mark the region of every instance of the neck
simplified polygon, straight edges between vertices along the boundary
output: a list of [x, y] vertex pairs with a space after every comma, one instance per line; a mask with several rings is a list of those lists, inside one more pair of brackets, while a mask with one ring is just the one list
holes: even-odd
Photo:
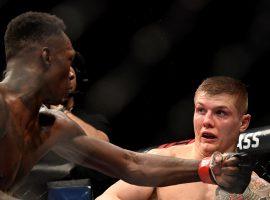
[[42, 74], [39, 69], [38, 71], [36, 66], [32, 67], [26, 63], [17, 60], [8, 62], [7, 67], [7, 71], [4, 79], [1, 83], [1, 87], [4, 88], [5, 94], [6, 92], [7, 101], [11, 106], [19, 119], [21, 115], [21, 120], [22, 126], [26, 126], [31, 121], [36, 118], [43, 99], [41, 95], [42, 78]]
[[193, 146], [192, 150], [192, 154], [195, 159], [199, 159], [199, 160], [209, 156], [211, 155], [208, 155], [202, 151], [201, 151], [199, 147], [196, 143], [197, 142], [194, 142], [192, 148]]
[[[195, 139], [195, 142], [193, 144], [192, 151], [192, 155], [193, 155], [195, 159], [203, 159], [203, 158], [211, 156], [215, 151], [205, 151], [199, 144]], [[222, 153], [231, 152], [235, 152], [236, 150], [236, 144], [233, 144], [233, 145], [224, 150], [219, 149], [215, 150], [218, 151]]]

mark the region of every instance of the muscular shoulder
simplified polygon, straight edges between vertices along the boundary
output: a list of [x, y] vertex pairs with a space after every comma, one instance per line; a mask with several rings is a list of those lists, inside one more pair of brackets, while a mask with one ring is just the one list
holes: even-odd
[[84, 133], [78, 126], [78, 125], [62, 112], [54, 109], [48, 109], [48, 108], [44, 106], [40, 109], [39, 116], [39, 123], [43, 131], [50, 131], [50, 135], [57, 136], [58, 139], [62, 138], [66, 138], [67, 139], [74, 136], [81, 135]]
[[176, 145], [168, 148], [154, 149], [149, 151], [148, 153], [159, 155], [165, 156], [180, 157], [185, 157], [184, 154], [187, 154], [185, 153], [190, 152], [190, 145]]
[[152, 154], [166, 156], [171, 156], [171, 153], [169, 149], [153, 149], [149, 151], [146, 153]]
[[[5, 103], [3, 95], [0, 90], [0, 107], [1, 109], [5, 107]], [[1, 113], [2, 113], [2, 112], [1, 111]]]
[[0, 140], [3, 136], [4, 138], [5, 133], [6, 133], [5, 129], [6, 123], [7, 125], [6, 119], [8, 119], [8, 111], [7, 106], [5, 102], [4, 98], [1, 92], [0, 93], [0, 112], [1, 110], [0, 115]]

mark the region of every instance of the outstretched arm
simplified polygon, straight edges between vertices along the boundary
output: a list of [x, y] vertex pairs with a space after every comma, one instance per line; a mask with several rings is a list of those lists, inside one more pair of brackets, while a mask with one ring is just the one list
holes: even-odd
[[[121, 179], [129, 183], [144, 186], [151, 186], [156, 187], [165, 186], [183, 183], [200, 181], [198, 174], [199, 160], [192, 160], [147, 154], [134, 152], [121, 148], [109, 143], [91, 137], [84, 134], [83, 130], [74, 122], [66, 117], [62, 112], [56, 118], [53, 130], [57, 138], [53, 143], [54, 145], [54, 151], [65, 158], [76, 163], [99, 171], [107, 175]], [[214, 179], [217, 184], [229, 189], [230, 191], [239, 192], [243, 191], [249, 183], [248, 179], [243, 180], [239, 178], [240, 169], [238, 166], [239, 161], [237, 157], [225, 157], [220, 159], [219, 159], [217, 167], [211, 175], [214, 175]], [[210, 176], [208, 171], [203, 175], [204, 177]], [[231, 187], [238, 183], [239, 187]], [[250, 177], [250, 175], [245, 172], [245, 176]]]
[[[133, 185], [128, 183], [121, 180], [119, 180], [108, 188], [103, 194], [96, 198], [96, 200], [143, 200], [150, 199], [153, 193], [155, 188], [151, 187], [146, 187]], [[170, 152], [166, 151], [165, 152], [163, 148], [160, 152], [160, 149], [153, 149], [147, 152], [148, 153], [149, 153], [157, 155], [161, 155], [170, 156]]]
[[200, 161], [196, 160], [191, 160], [168, 157], [141, 153], [138, 153], [123, 149], [114, 145], [101, 141], [89, 136], [81, 135], [73, 138], [69, 141], [59, 143], [54, 149], [57, 153], [69, 160], [86, 167], [92, 168], [110, 176], [116, 177], [132, 184], [147, 186], [164, 186], [182, 183], [200, 181], [197, 173], [198, 167]]

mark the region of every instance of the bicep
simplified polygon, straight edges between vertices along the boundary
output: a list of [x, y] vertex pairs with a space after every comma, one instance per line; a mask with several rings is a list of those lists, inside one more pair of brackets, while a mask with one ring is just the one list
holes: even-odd
[[148, 200], [152, 193], [154, 188], [150, 187], [147, 187], [132, 185], [121, 180], [120, 180], [107, 189], [101, 196], [96, 199], [98, 200], [106, 200], [104, 199], [111, 200]]

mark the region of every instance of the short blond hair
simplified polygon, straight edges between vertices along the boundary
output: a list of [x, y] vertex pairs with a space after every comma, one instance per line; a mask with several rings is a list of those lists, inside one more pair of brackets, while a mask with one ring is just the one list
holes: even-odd
[[240, 113], [245, 114], [247, 113], [248, 107], [248, 94], [247, 90], [246, 85], [239, 80], [230, 77], [224, 76], [213, 76], [215, 77], [210, 77], [206, 79], [200, 84], [195, 93], [195, 97], [200, 92], [204, 92], [209, 95], [228, 94], [234, 96], [236, 99], [236, 107]]

